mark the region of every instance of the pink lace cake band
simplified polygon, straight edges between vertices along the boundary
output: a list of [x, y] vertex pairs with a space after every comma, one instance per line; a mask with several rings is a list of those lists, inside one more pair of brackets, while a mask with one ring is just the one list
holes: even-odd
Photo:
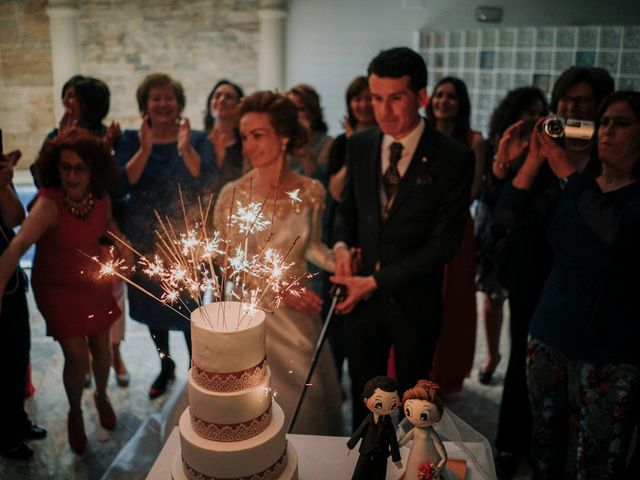
[[285, 451], [275, 464], [262, 471], [252, 475], [248, 476], [229, 478], [231, 477], [215, 477], [203, 474], [198, 472], [188, 465], [183, 456], [182, 459], [183, 468], [186, 478], [189, 480], [277, 480], [284, 471], [286, 467], [287, 463], [286, 446]]
[[213, 373], [202, 369], [192, 362], [191, 375], [195, 383], [199, 386], [211, 392], [222, 392], [226, 393], [248, 389], [254, 387], [264, 380], [266, 373], [266, 357], [257, 365], [248, 369], [236, 372], [222, 373]]
[[254, 419], [244, 422], [232, 424], [225, 424], [209, 422], [196, 417], [190, 408], [190, 417], [193, 430], [201, 437], [209, 440], [225, 442], [232, 442], [245, 440], [255, 436], [261, 433], [270, 425], [272, 417], [272, 409], [270, 404], [266, 411]]

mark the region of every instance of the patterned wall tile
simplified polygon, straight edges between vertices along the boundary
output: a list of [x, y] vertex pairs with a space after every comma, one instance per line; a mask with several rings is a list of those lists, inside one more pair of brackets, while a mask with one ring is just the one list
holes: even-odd
[[620, 48], [622, 36], [622, 29], [619, 27], [602, 27], [600, 37], [600, 48], [618, 49]]
[[490, 69], [494, 69], [495, 57], [495, 51], [491, 50], [492, 51], [480, 51], [480, 68], [484, 70]]
[[556, 47], [563, 48], [573, 48], [575, 45], [575, 28], [562, 27], [558, 30], [557, 35], [556, 43]]
[[528, 50], [518, 51], [516, 54], [516, 69], [521, 70], [528, 70], [532, 68], [532, 51]]
[[492, 29], [488, 29], [486, 30], [482, 30], [482, 46], [485, 47], [496, 47], [497, 31]]
[[465, 32], [465, 46], [468, 47], [476, 47], [478, 44], [478, 33], [480, 33], [476, 30], [470, 30]]
[[462, 76], [462, 78], [466, 85], [467, 85], [468, 89], [472, 89], [476, 88], [476, 84], [475, 77], [476, 77], [475, 72], [464, 72]]
[[558, 71], [564, 70], [568, 68], [574, 64], [574, 52], [560, 51], [556, 51], [554, 57], [554, 69]]
[[480, 75], [479, 80], [480, 78], [479, 87], [480, 89], [489, 90], [493, 89], [493, 75], [492, 73], [482, 72]]
[[540, 90], [544, 92], [548, 92], [551, 88], [550, 79], [550, 75], [546, 74], [533, 74], [533, 85], [540, 89]]
[[527, 73], [525, 74], [516, 74], [514, 77], [514, 87], [518, 87], [531, 85], [532, 79], [532, 78], [531, 74]]
[[634, 77], [621, 77], [618, 82], [617, 88], [621, 90], [631, 90], [640, 91], [640, 78]]
[[620, 55], [618, 51], [612, 52], [604, 52], [600, 51], [598, 55], [596, 65], [603, 68], [607, 70], [613, 75], [617, 74], [618, 70], [618, 61]]
[[506, 29], [499, 32], [499, 47], [513, 47], [515, 43], [515, 30]]
[[474, 49], [473, 51], [466, 51], [464, 54], [464, 68], [478, 68], [478, 57], [477, 53]]
[[512, 74], [508, 73], [500, 73], [496, 75], [496, 88], [503, 90], [508, 90], [512, 88], [513, 83], [512, 78]]
[[518, 47], [533, 47], [534, 33], [534, 29], [518, 29], [518, 36], [517, 43]]
[[585, 49], [596, 48], [598, 43], [598, 27], [583, 27], [578, 30], [578, 48]]
[[535, 54], [535, 70], [550, 70], [552, 63], [552, 51], [537, 51]]
[[448, 44], [450, 48], [457, 48], [461, 46], [461, 37], [462, 35], [460, 31], [450, 31], [449, 34], [448, 40]]
[[448, 53], [447, 62], [447, 66], [448, 68], [457, 70], [459, 68], [460, 64], [460, 53], [457, 51], [449, 51]]
[[624, 27], [624, 34], [623, 47], [631, 49], [640, 49], [640, 27]]
[[620, 72], [624, 74], [640, 74], [640, 53], [630, 52], [623, 52], [621, 56]]
[[596, 51], [576, 51], [576, 59], [575, 63], [577, 66], [592, 67], [596, 65]]
[[498, 68], [503, 69], [509, 69], [513, 68], [513, 62], [514, 56], [512, 52], [508, 52], [500, 51], [498, 54], [498, 59], [497, 64]]
[[[538, 28], [514, 28], [432, 32], [427, 36], [421, 35], [421, 45], [428, 44], [423, 50], [429, 60], [431, 86], [446, 74], [458, 75], [467, 84], [472, 102], [473, 127], [486, 133], [490, 116], [497, 103], [511, 89], [523, 86], [535, 85], [548, 95], [559, 75], [566, 69], [574, 65], [603, 67], [612, 74], [618, 88], [640, 90], [640, 26], [572, 26], [550, 27], [546, 26]], [[447, 51], [437, 47], [439, 38], [446, 39]]]
[[540, 28], [537, 32], [537, 36], [536, 43], [537, 47], [553, 47], [554, 39], [555, 29], [549, 28]]

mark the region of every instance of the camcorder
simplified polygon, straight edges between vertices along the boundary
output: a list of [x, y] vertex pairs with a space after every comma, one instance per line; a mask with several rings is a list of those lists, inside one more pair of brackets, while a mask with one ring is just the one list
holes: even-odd
[[594, 122], [584, 120], [568, 119], [558, 116], [554, 116], [546, 119], [538, 127], [540, 132], [544, 132], [549, 137], [554, 139], [557, 143], [562, 144], [565, 139], [571, 139], [589, 141], [594, 137], [595, 131], [595, 126]]

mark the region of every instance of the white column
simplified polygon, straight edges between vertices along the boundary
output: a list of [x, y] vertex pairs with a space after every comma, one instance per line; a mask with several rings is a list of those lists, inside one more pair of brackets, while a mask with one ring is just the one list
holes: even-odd
[[54, 108], [55, 118], [60, 119], [63, 113], [63, 109], [60, 99], [60, 94], [63, 84], [72, 76], [79, 73], [79, 52], [77, 22], [79, 11], [76, 1], [72, 0], [62, 1], [50, 0], [46, 10], [49, 17], [52, 57]]
[[258, 46], [258, 78], [257, 85], [260, 90], [284, 89], [284, 47], [285, 35], [284, 24], [286, 15], [286, 11], [282, 8], [267, 7], [269, 8], [262, 8], [257, 12], [260, 20]]

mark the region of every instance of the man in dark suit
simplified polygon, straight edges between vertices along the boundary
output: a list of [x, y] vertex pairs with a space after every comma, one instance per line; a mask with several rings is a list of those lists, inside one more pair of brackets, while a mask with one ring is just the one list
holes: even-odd
[[[426, 66], [421, 56], [408, 48], [394, 48], [380, 53], [369, 65], [368, 73], [374, 111], [379, 127], [353, 135], [348, 146], [347, 177], [336, 225], [337, 242], [334, 247], [336, 274], [331, 281], [347, 286], [347, 297], [336, 306], [339, 313], [351, 313], [344, 323], [345, 342], [351, 378], [352, 398], [357, 399], [368, 379], [385, 373], [390, 345], [395, 345], [395, 364], [400, 392], [410, 388], [421, 378], [429, 378], [433, 353], [441, 325], [441, 298], [443, 266], [454, 254], [461, 240], [466, 220], [474, 162], [472, 152], [461, 144], [437, 132], [420, 117], [418, 108], [426, 103]], [[361, 268], [356, 277], [352, 271], [350, 249], [354, 247], [362, 250]], [[359, 425], [367, 411], [360, 402], [354, 401], [353, 426]]]

